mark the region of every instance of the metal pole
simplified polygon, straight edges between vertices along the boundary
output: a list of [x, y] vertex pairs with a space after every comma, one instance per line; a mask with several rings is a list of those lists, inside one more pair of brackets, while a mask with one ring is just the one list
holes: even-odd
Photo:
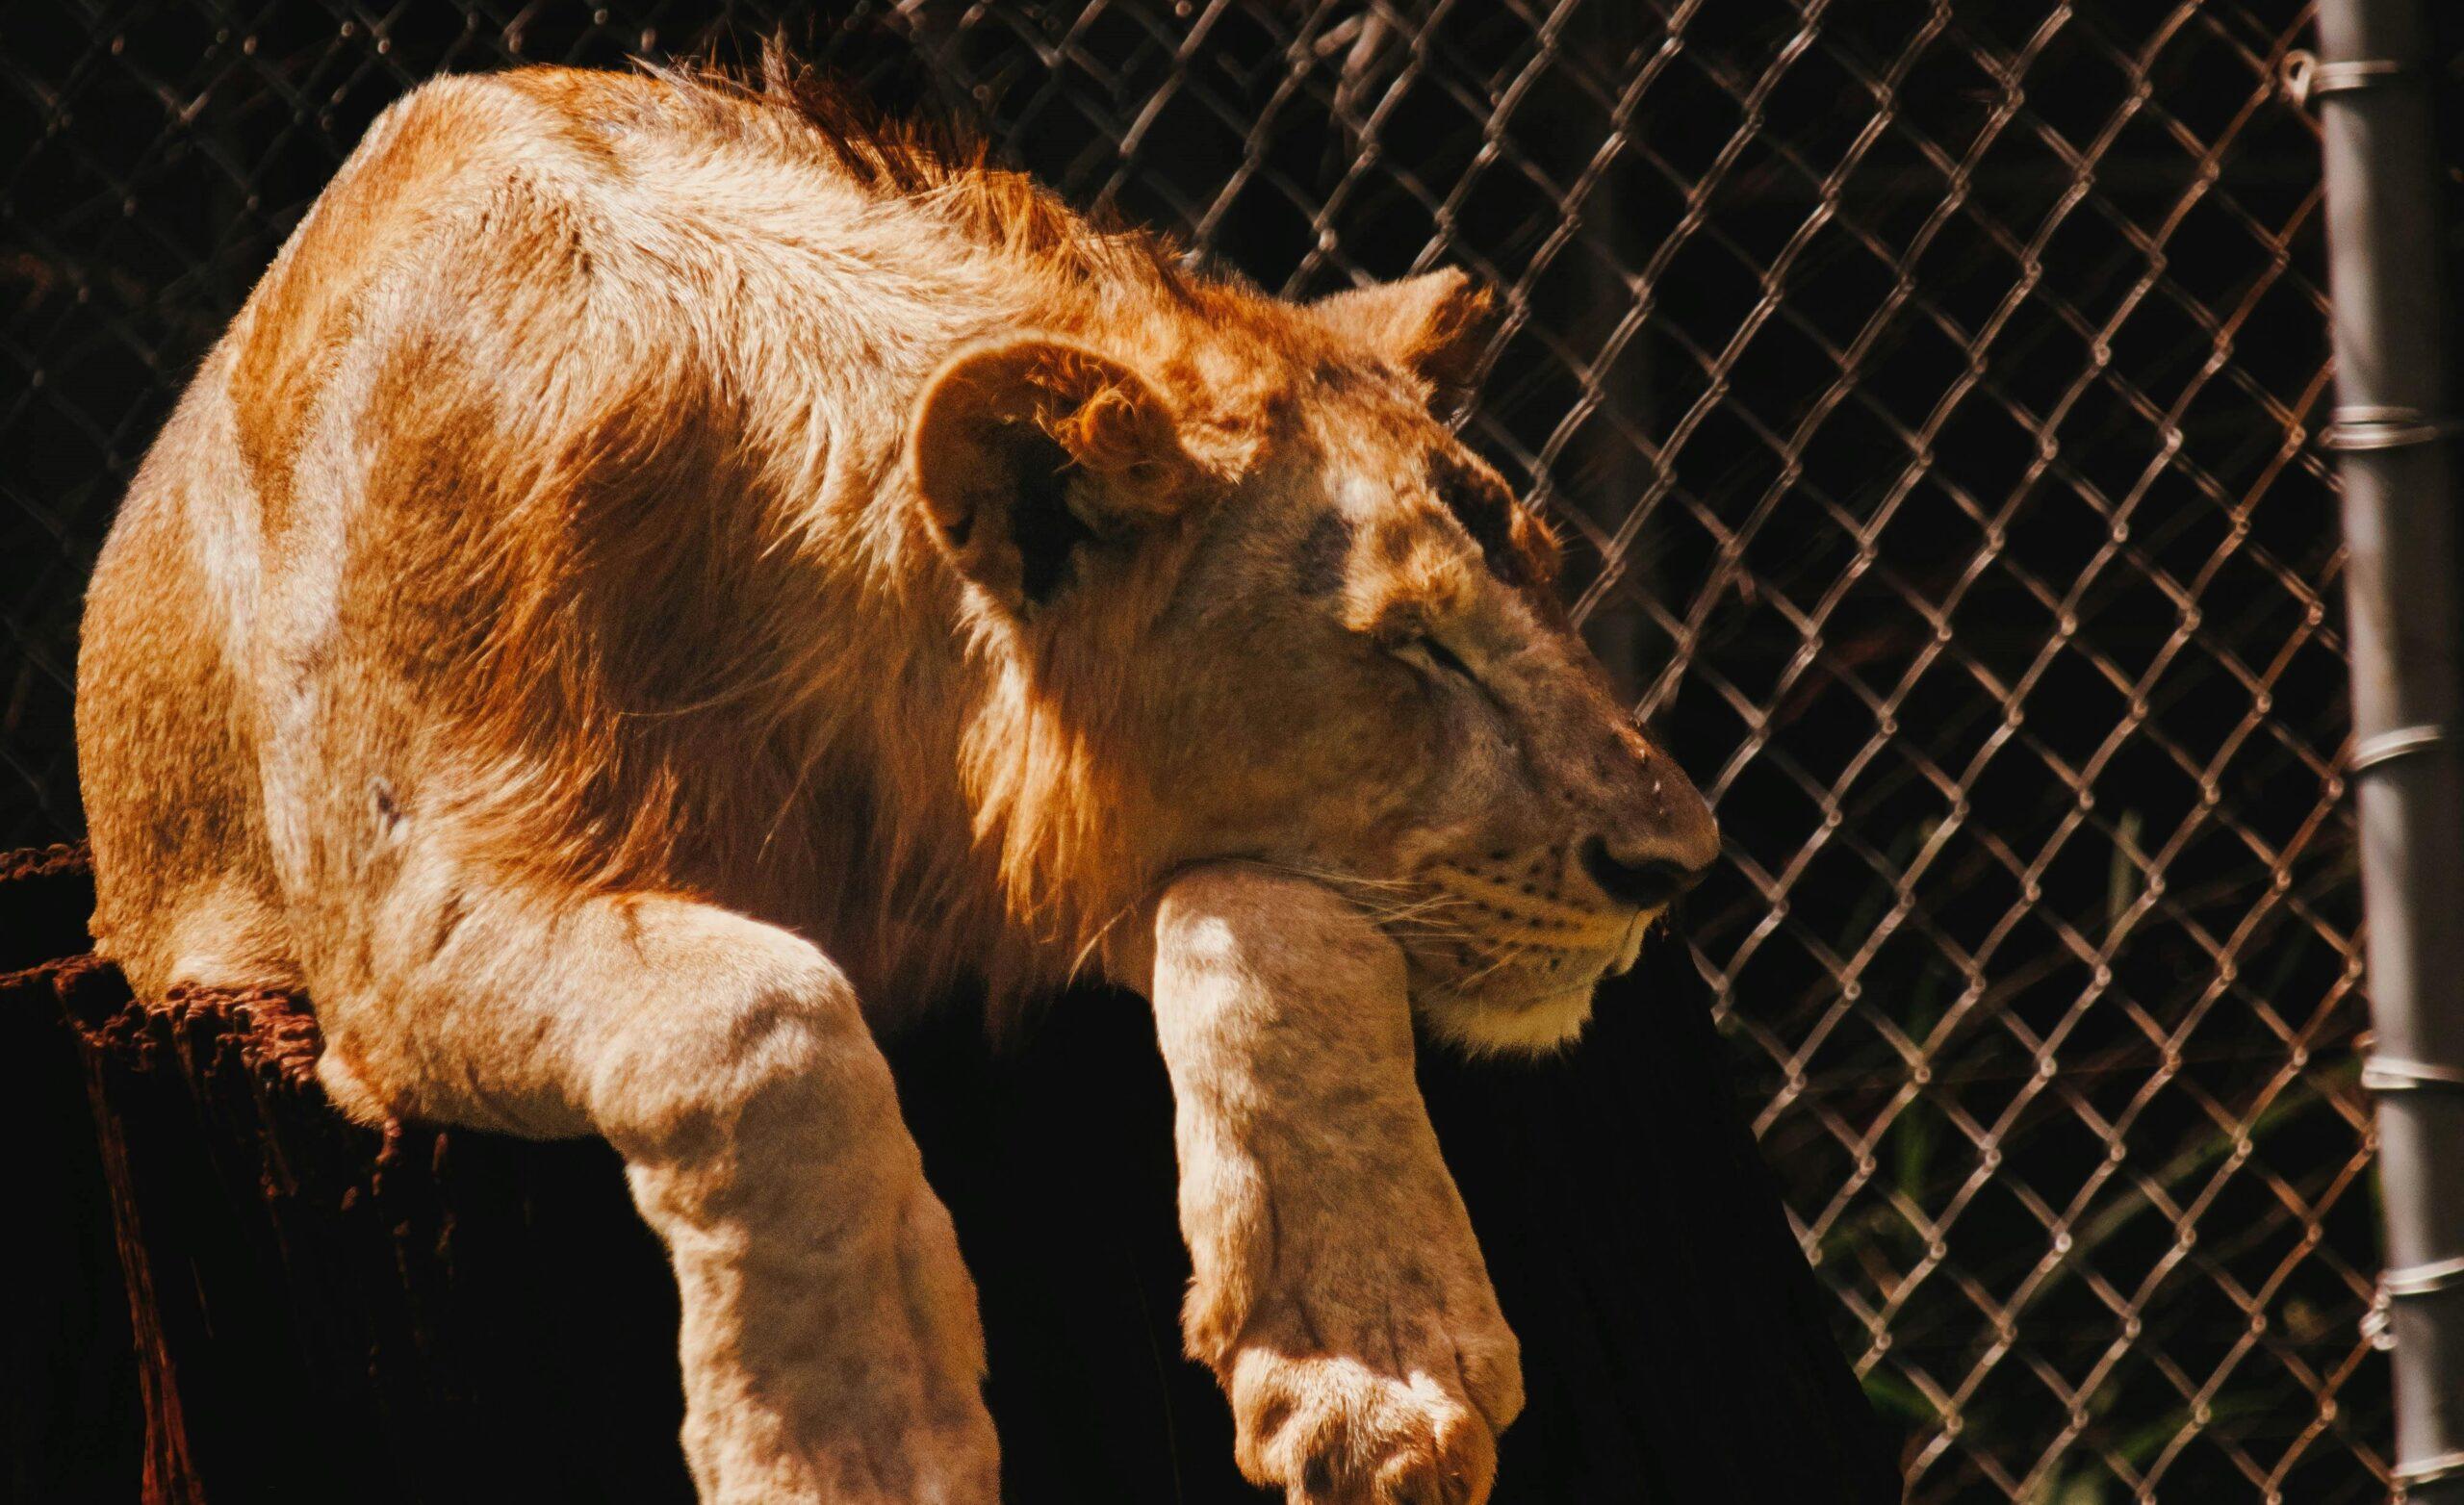
[[2358, 806], [2374, 1045], [2363, 1081], [2375, 1091], [2388, 1265], [2379, 1287], [2394, 1347], [2397, 1479], [2415, 1502], [2464, 1503], [2464, 764], [2458, 756], [2457, 547], [2439, 220], [2441, 186], [2433, 134], [2427, 16], [2420, 0], [2323, 0], [2319, 16], [2320, 57], [2293, 81], [2318, 102], [2323, 123], [2338, 408], [2323, 443], [2339, 453], [2343, 485], [2355, 740], [2350, 764]]

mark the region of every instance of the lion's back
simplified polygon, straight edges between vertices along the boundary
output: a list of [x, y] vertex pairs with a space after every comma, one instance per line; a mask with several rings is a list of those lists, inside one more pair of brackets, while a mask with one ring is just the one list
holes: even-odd
[[[337, 388], [352, 381], [374, 302], [409, 264], [432, 280], [457, 274], [428, 251], [442, 225], [473, 222], [520, 165], [584, 149], [557, 137], [567, 105], [498, 80], [444, 80], [416, 91], [382, 116], [275, 259], [149, 451], [97, 559], [81, 632], [77, 713], [80, 774], [97, 871], [96, 942], [149, 994], [182, 982], [294, 986], [300, 979], [268, 813], [263, 746], [285, 721], [265, 680], [297, 675], [329, 645], [298, 627], [303, 597], [331, 591], [333, 581], [301, 580], [298, 563], [346, 531], [346, 486], [320, 474], [315, 453], [336, 424]], [[307, 613], [331, 618], [330, 599]]]
[[[874, 501], [882, 458], [903, 443], [908, 399], [941, 357], [1063, 271], [953, 209], [950, 194], [863, 176], [794, 108], [692, 80], [540, 69], [430, 82], [381, 115], [270, 267], [147, 459], [95, 573], [81, 652], [79, 741], [98, 873], [98, 938], [139, 984], [326, 982], [388, 890], [377, 829], [399, 807], [507, 834], [469, 844], [562, 873], [734, 872], [776, 826], [737, 818], [789, 799], [769, 758], [712, 761], [696, 747], [761, 745], [753, 699], [814, 667], [807, 643], [831, 642], [859, 696], [888, 680], [854, 666], [905, 660], [904, 615], [880, 612], [871, 553], [781, 550], [780, 539], [842, 528], [912, 570], [899, 599], [943, 610], [956, 585]], [[788, 580], [814, 556], [840, 573]]]

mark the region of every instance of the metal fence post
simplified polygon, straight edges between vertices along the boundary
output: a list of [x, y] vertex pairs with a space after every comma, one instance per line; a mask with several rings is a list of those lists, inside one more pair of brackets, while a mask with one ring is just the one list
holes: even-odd
[[2418, 0], [2328, 0], [2319, 14], [2321, 56], [2302, 82], [2322, 103], [2338, 409], [2323, 443], [2340, 453], [2348, 570], [2355, 740], [2350, 764], [2358, 801], [2375, 1049], [2363, 1079], [2376, 1092], [2388, 1266], [2379, 1286], [2395, 1345], [2397, 1480], [2416, 1501], [2464, 1501], [2464, 764], [2458, 760], [2457, 561], [2438, 221], [2440, 188], [2432, 127], [2427, 16]]

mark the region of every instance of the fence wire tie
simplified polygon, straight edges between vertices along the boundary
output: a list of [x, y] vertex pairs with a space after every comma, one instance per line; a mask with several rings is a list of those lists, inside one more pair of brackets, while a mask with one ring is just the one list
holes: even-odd
[[2451, 1289], [2464, 1283], [2464, 1255], [2448, 1259], [2385, 1270], [2379, 1277], [2379, 1288], [2390, 1299], [2404, 1299], [2433, 1295]]
[[[2384, 1271], [2378, 1277], [2369, 1308], [2358, 1324], [2361, 1336], [2375, 1351], [2388, 1352], [2397, 1347], [2392, 1306], [2394, 1300], [2426, 1297], [2455, 1289], [2464, 1283], [2464, 1256]], [[2396, 1478], [2417, 1485], [2454, 1471], [2464, 1455], [2450, 1454], [2419, 1465], [2397, 1467]], [[2414, 1468], [2429, 1470], [2429, 1477], [2409, 1473]]]
[[2426, 76], [2422, 70], [2391, 60], [2353, 60], [2323, 62], [2309, 50], [2294, 50], [2285, 56], [2279, 72], [2279, 85], [2286, 97], [2297, 108], [2304, 108], [2314, 99], [2323, 95], [2422, 82]]
[[2356, 740], [2346, 761], [2347, 777], [2357, 777], [2376, 767], [2406, 757], [2451, 749], [2456, 745], [2456, 734], [2446, 727], [2431, 725], [2396, 727]]
[[2394, 1483], [2408, 1489], [2445, 1480], [2464, 1473], [2464, 1453], [2450, 1452], [2412, 1464], [2398, 1463], [2391, 1471]]
[[2428, 414], [2416, 409], [2397, 406], [2352, 405], [2334, 408], [2330, 424], [2321, 432], [2316, 443], [2321, 449], [2343, 452], [2386, 450], [2443, 442], [2464, 429], [2454, 417]]
[[2464, 1069], [2391, 1058], [2373, 1057], [2364, 1061], [2360, 1077], [2361, 1086], [2375, 1093], [2428, 1090], [2464, 1091]]

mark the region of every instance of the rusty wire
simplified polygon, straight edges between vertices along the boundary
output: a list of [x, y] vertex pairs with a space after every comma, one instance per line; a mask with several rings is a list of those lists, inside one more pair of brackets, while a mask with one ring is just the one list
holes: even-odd
[[[906, 1], [785, 17], [788, 38], [894, 102], [975, 115], [1006, 153], [1088, 203], [1159, 225], [1272, 288], [1303, 293], [1455, 261], [1496, 283], [1508, 310], [1468, 433], [1574, 541], [1580, 612], [1601, 653], [1719, 804], [1732, 857], [1685, 917], [1804, 1245], [1837, 1299], [1840, 1337], [1880, 1409], [1902, 1431], [1912, 1500], [2335, 1500], [2384, 1497], [2386, 1374], [2365, 1324], [2375, 1263], [2354, 1039], [2363, 1024], [2331, 475], [2309, 445], [2327, 385], [2315, 130], [2276, 84], [2309, 19], [2289, 0], [1927, 3], [1916, 0], [1065, 0]], [[216, 8], [48, 0], [0, 21], [3, 94], [20, 121], [0, 208], [8, 245], [0, 618], [18, 652], [0, 738], [0, 842], [51, 838], [78, 826], [66, 717], [77, 595], [110, 510], [184, 376], [374, 110], [435, 71], [742, 47], [783, 22], [762, 5], [270, 2]]]

